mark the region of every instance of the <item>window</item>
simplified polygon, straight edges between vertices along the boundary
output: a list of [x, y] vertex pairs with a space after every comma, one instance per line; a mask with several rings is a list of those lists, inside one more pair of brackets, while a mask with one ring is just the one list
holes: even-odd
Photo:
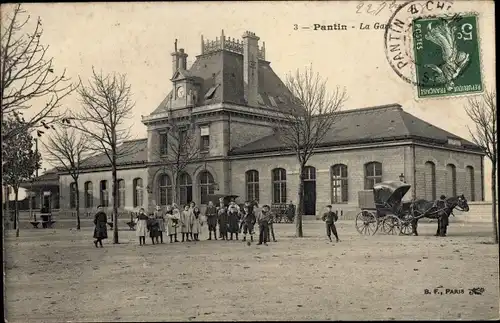
[[204, 97], [206, 99], [212, 99], [218, 86], [217, 84], [216, 86], [214, 86], [208, 90]]
[[108, 207], [109, 205], [109, 200], [108, 183], [106, 180], [102, 180], [101, 182], [100, 180], [100, 205], [104, 207]]
[[346, 165], [342, 164], [337, 164], [331, 167], [331, 179], [332, 191], [331, 202], [336, 204], [341, 203], [348, 203], [348, 170]]
[[161, 133], [159, 134], [160, 150], [160, 154], [163, 155], [167, 154], [168, 152], [168, 134], [166, 133]]
[[272, 171], [272, 176], [273, 198], [273, 203], [276, 204], [284, 204], [287, 202], [286, 185], [286, 173], [285, 169], [281, 168], [277, 168]]
[[466, 195], [466, 198], [470, 201], [475, 201], [475, 187], [474, 168], [471, 166], [467, 166], [466, 169], [466, 188], [468, 191]]
[[125, 181], [122, 179], [120, 179], [116, 182], [118, 182], [118, 207], [120, 208], [124, 208], [125, 206]]
[[304, 170], [304, 180], [307, 181], [315, 181], [316, 179], [315, 174], [316, 176], [316, 170], [314, 167], [310, 166], [305, 166], [303, 172]]
[[199, 184], [200, 186], [200, 190], [201, 204], [208, 204], [209, 199], [208, 198], [209, 195], [214, 194], [214, 180], [212, 175], [208, 171], [204, 171], [200, 173], [200, 180]]
[[77, 192], [76, 183], [74, 182], [70, 184], [70, 207], [71, 209], [75, 209], [76, 208], [77, 196]]
[[246, 172], [246, 200], [249, 201], [259, 201], [259, 175], [258, 171], [254, 170], [250, 170]]
[[142, 207], [143, 205], [143, 192], [144, 194], [143, 182], [142, 178], [135, 178], [133, 181], [134, 192], [133, 207]]
[[92, 182], [88, 181], [89, 182], [85, 182], [84, 186], [85, 192], [85, 208], [92, 208], [93, 206], [93, 187]]
[[203, 126], [200, 128], [201, 132], [200, 145], [200, 150], [203, 151], [208, 151], [210, 146], [210, 139], [209, 130], [209, 126]]
[[162, 174], [159, 179], [159, 199], [160, 205], [164, 206], [167, 205], [171, 205], [173, 201], [172, 200], [172, 183], [170, 177], [166, 174]]
[[190, 176], [186, 173], [182, 173], [179, 177], [179, 187], [180, 203], [181, 205], [185, 205], [192, 201], [192, 181]]
[[446, 196], [449, 197], [455, 197], [456, 195], [456, 169], [455, 165], [449, 163], [446, 167]]
[[179, 130], [178, 131], [178, 138], [179, 140], [178, 145], [179, 143], [178, 149], [180, 153], [185, 152], [185, 151], [189, 138], [188, 139], [187, 129], [181, 129]]
[[382, 164], [378, 162], [370, 162], [366, 164], [365, 165], [365, 182], [364, 189], [369, 190], [367, 189], [372, 189], [376, 183], [380, 183], [382, 180]]
[[425, 195], [425, 199], [428, 200], [435, 200], [437, 199], [436, 188], [436, 174], [435, 165], [432, 161], [427, 161], [425, 164], [424, 179]]

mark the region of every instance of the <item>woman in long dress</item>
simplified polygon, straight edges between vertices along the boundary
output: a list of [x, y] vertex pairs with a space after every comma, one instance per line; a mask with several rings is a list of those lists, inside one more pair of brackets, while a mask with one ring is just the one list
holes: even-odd
[[156, 210], [154, 214], [155, 216], [155, 218], [158, 224], [159, 233], [157, 239], [156, 237], [156, 242], [159, 243], [159, 239], [162, 244], [163, 244], [163, 232], [167, 231], [166, 230], [165, 221], [165, 215], [163, 209], [162, 211], [160, 206], [156, 206]]
[[147, 225], [148, 217], [145, 212], [143, 207], [141, 208], [138, 215], [136, 219], [136, 236], [139, 237], [139, 241], [141, 246], [146, 244], [145, 241], [145, 237], [147, 234]]
[[103, 211], [101, 206], [97, 206], [97, 212], [95, 215], [94, 221], [95, 227], [93, 237], [97, 240], [94, 240], [94, 244], [97, 249], [98, 246], [98, 242], [101, 248], [103, 247], [102, 241], [103, 239], [107, 239], [107, 217], [105, 213]]
[[[175, 242], [178, 242], [177, 237], [177, 226], [179, 218], [176, 219], [174, 216], [174, 210], [171, 205], [167, 205], [166, 208], [165, 214], [166, 220], [166, 230], [168, 234], [170, 239], [170, 243], [173, 243], [173, 241], [175, 237]], [[177, 211], [177, 216], [179, 216], [178, 209]]]
[[191, 231], [192, 224], [191, 217], [192, 213], [189, 209], [189, 205], [185, 205], [184, 209], [181, 213], [180, 216], [180, 220], [181, 228], [182, 238], [181, 242], [187, 241], [187, 242], [191, 241], [189, 238]]
[[195, 241], [200, 241], [199, 239], [199, 235], [201, 232], [202, 226], [204, 222], [200, 211], [198, 207], [194, 207], [193, 211], [193, 215], [194, 219], [193, 220], [192, 232]]

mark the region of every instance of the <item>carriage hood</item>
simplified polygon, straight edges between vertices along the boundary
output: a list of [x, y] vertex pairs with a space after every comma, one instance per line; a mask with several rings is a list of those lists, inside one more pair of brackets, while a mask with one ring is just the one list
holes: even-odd
[[383, 204], [387, 203], [392, 205], [396, 202], [400, 202], [411, 187], [411, 185], [402, 182], [396, 181], [387, 181], [385, 182], [377, 183], [373, 188], [374, 197], [375, 203], [379, 204]]

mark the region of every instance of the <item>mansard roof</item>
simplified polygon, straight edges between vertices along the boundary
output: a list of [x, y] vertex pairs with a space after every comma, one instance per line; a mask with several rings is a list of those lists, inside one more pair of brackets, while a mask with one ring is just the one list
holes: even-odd
[[[180, 71], [173, 76], [177, 78], [179, 73], [186, 77], [196, 78], [201, 87], [199, 95], [202, 98], [201, 105], [207, 105], [221, 103], [227, 103], [239, 105], [246, 105], [244, 97], [243, 64], [243, 55], [225, 50], [218, 51], [204, 54], [197, 56], [195, 61], [188, 71]], [[260, 59], [258, 68], [259, 78], [258, 82], [259, 104], [264, 107], [285, 111], [290, 107], [290, 99], [291, 95], [281, 79], [279, 78], [270, 66], [270, 62]], [[165, 107], [169, 101], [173, 91], [170, 91], [155, 110], [151, 114], [153, 115], [165, 112]], [[206, 95], [211, 91], [215, 92], [211, 95]]]
[[[122, 166], [127, 165], [142, 164], [147, 162], [147, 138], [126, 141], [118, 147], [118, 153], [117, 164]], [[106, 167], [111, 166], [108, 157], [103, 153], [85, 159], [82, 163], [82, 169], [91, 168]]]
[[[326, 147], [336, 145], [342, 145], [380, 142], [399, 139], [410, 139], [447, 146], [449, 139], [460, 140], [462, 148], [474, 151], [480, 151], [480, 147], [469, 141], [433, 125], [404, 111], [399, 104], [386, 105], [345, 111], [339, 113], [339, 118], [325, 137], [319, 147]], [[230, 155], [239, 155], [263, 152], [275, 152], [283, 150], [283, 145], [280, 140], [280, 135], [278, 131], [274, 134], [260, 139], [238, 148], [232, 150]]]

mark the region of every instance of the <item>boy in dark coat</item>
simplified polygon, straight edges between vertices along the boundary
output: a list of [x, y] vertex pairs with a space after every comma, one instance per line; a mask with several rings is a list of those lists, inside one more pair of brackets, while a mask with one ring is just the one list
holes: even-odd
[[257, 216], [256, 214], [256, 219], [259, 225], [259, 241], [258, 245], [260, 245], [263, 243], [267, 246], [268, 228], [269, 221], [270, 215], [270, 209], [268, 205], [263, 205], [262, 210], [258, 211]]
[[158, 242], [157, 239], [160, 235], [160, 227], [158, 222], [156, 218], [152, 215], [151, 214], [147, 222], [147, 228], [150, 234], [150, 236], [153, 246], [155, 243], [155, 239], [157, 243]]
[[228, 215], [225, 208], [220, 208], [218, 211], [219, 230], [221, 239], [224, 240], [228, 240]]
[[250, 206], [244, 206], [243, 211], [243, 217], [242, 221], [243, 227], [243, 235], [244, 233], [243, 241], [246, 241], [246, 237], [247, 233], [250, 234], [250, 238], [252, 242], [253, 240], [254, 228], [256, 221], [255, 213], [254, 215], [253, 209], [250, 209]]
[[230, 206], [228, 210], [228, 229], [230, 233], [230, 240], [233, 240], [233, 234], [237, 235], [236, 236], [236, 240], [238, 240], [239, 224], [239, 219], [240, 215], [239, 212], [235, 206]]
[[271, 235], [272, 237], [273, 242], [277, 242], [277, 240], [275, 238], [273, 224], [275, 221], [275, 214], [273, 211], [269, 211], [269, 217], [267, 235], [267, 241], [271, 241]]
[[448, 225], [449, 217], [449, 212], [446, 208], [446, 197], [445, 195], [441, 195], [439, 200], [437, 201], [436, 202], [436, 206], [439, 212], [438, 222], [438, 226], [437, 231], [435, 236], [446, 236], [446, 230]]
[[330, 242], [332, 242], [331, 235], [332, 232], [336, 238], [336, 242], [340, 242], [337, 232], [336, 228], [335, 223], [338, 219], [338, 216], [336, 212], [332, 212], [332, 207], [331, 205], [327, 205], [327, 212], [323, 214], [322, 220], [325, 221], [326, 225], [326, 232]]
[[209, 201], [208, 205], [205, 212], [205, 216], [207, 220], [207, 223], [209, 232], [209, 236], [208, 240], [212, 240], [212, 231], [214, 234], [214, 239], [217, 240], [217, 235], [216, 231], [217, 223], [217, 210], [212, 201]]
[[97, 249], [98, 246], [98, 242], [101, 248], [103, 247], [102, 241], [103, 239], [107, 239], [107, 218], [106, 214], [102, 211], [102, 206], [99, 205], [97, 208], [97, 212], [95, 215], [94, 220], [95, 228], [93, 237], [97, 240], [94, 240], [94, 244]]

